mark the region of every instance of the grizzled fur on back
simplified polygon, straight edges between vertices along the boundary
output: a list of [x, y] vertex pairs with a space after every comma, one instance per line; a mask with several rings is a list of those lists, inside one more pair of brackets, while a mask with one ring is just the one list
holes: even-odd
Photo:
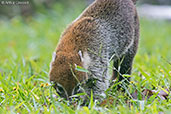
[[[50, 81], [57, 83], [55, 88], [60, 95], [67, 98], [76, 92], [74, 88], [78, 85], [77, 84], [89, 79], [95, 79], [96, 83], [89, 86], [85, 84], [83, 88], [89, 96], [92, 88], [95, 98], [100, 98], [97, 96], [104, 96], [104, 92], [109, 86], [109, 81], [114, 79], [118, 77], [119, 81], [124, 78], [119, 74], [131, 74], [132, 64], [135, 55], [137, 50], [139, 37], [139, 22], [135, 6], [132, 0], [97, 0], [89, 6], [78, 18], [69, 25], [62, 35], [55, 52], [53, 61], [52, 61], [49, 76], [50, 74]], [[113, 71], [113, 77], [109, 76], [108, 69], [109, 64], [110, 60], [114, 61], [113, 67], [116, 67]], [[74, 70], [76, 65], [81, 66], [89, 71], [89, 73], [82, 72]], [[118, 64], [118, 61], [123, 58], [123, 61], [120, 65], [120, 70]]]

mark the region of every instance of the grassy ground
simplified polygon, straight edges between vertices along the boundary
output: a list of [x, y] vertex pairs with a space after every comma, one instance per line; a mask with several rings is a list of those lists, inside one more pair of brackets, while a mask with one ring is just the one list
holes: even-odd
[[128, 93], [133, 93], [137, 91], [138, 98], [135, 100], [130, 98], [129, 94], [126, 94], [116, 90], [107, 93], [108, 96], [113, 99], [111, 103], [104, 103], [101, 107], [92, 102], [88, 107], [79, 107], [79, 105], [68, 105], [68, 101], [64, 101], [59, 98], [54, 98], [55, 91], [50, 86], [48, 78], [49, 64], [51, 60], [51, 55], [55, 48], [61, 33], [65, 29], [66, 25], [76, 18], [81, 11], [83, 5], [79, 5], [81, 8], [72, 7], [73, 10], [64, 8], [59, 4], [54, 6], [54, 7], [58, 12], [51, 11], [44, 14], [38, 14], [33, 18], [31, 17], [23, 21], [20, 17], [16, 17], [11, 20], [0, 20], [0, 95], [0, 113], [43, 113], [57, 113], [61, 112], [66, 113], [77, 113], [81, 114], [86, 113], [96, 113], [100, 112], [105, 113], [119, 113], [123, 114], [134, 113], [152, 113], [156, 114], [160, 112], [170, 113], [171, 107], [171, 96], [169, 95], [167, 100], [163, 100], [155, 94], [147, 100], [142, 100], [142, 96], [141, 96], [143, 89], [147, 89], [160, 91], [171, 86], [171, 66], [169, 62], [171, 57], [171, 23], [168, 22], [152, 21], [141, 19], [141, 36], [139, 50], [134, 62], [133, 74], [131, 76], [132, 78]]

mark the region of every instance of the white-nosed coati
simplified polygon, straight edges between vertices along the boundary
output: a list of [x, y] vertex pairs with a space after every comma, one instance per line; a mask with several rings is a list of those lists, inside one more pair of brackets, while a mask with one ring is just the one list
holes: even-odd
[[[92, 84], [82, 86], [89, 96], [92, 89], [96, 99], [98, 95], [103, 95], [104, 91], [109, 87], [109, 81], [115, 79], [118, 75], [117, 68], [121, 74], [131, 74], [132, 65], [134, 57], [137, 51], [139, 38], [139, 21], [135, 5], [135, 0], [95, 0], [78, 18], [69, 25], [62, 35], [55, 52], [54, 55], [49, 75], [50, 75], [50, 81], [52, 81], [56, 84], [55, 87], [58, 93], [63, 97], [67, 98], [73, 94], [74, 89], [77, 85], [77, 84], [90, 79], [95, 79]], [[114, 60], [113, 65], [116, 69], [112, 71], [113, 73], [112, 79], [108, 73], [108, 68], [110, 60]], [[81, 66], [89, 71], [89, 73], [87, 73], [75, 70], [75, 65]], [[119, 69], [118, 68], [118, 60], [120, 60], [123, 58], [122, 62]], [[120, 75], [119, 78], [119, 82], [124, 78]]]

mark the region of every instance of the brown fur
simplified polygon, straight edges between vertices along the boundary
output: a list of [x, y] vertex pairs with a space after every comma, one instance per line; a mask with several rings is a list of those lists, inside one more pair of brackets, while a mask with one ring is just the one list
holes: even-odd
[[[49, 74], [50, 76], [50, 80], [61, 85], [66, 91], [69, 97], [71, 96], [74, 89], [78, 83], [89, 78], [94, 77], [102, 79], [103, 72], [105, 77], [104, 80], [106, 80], [107, 72], [108, 61], [105, 61], [112, 55], [110, 54], [115, 54], [113, 49], [117, 50], [116, 55], [119, 53], [120, 55], [114, 57], [116, 58], [112, 59], [116, 62], [115, 60], [123, 56], [127, 56], [125, 58], [130, 61], [126, 61], [123, 65], [123, 70], [121, 67], [122, 74], [128, 73], [126, 70], [130, 69], [129, 74], [131, 73], [132, 63], [134, 57], [136, 53], [138, 45], [139, 33], [139, 26], [138, 19], [135, 7], [132, 1], [128, 0], [96, 0], [93, 4], [88, 7], [80, 16], [80, 17], [71, 24], [63, 33], [56, 49], [56, 55], [55, 59], [51, 64], [51, 69]], [[75, 64], [84, 67], [83, 63], [79, 54], [78, 53], [79, 51], [83, 52], [87, 52], [91, 59], [92, 63], [88, 69], [92, 74], [88, 75], [83, 72], [76, 71], [74, 66]], [[103, 43], [102, 47], [102, 51], [100, 53], [104, 58], [98, 56], [88, 51], [90, 49], [97, 53], [101, 43]], [[95, 88], [96, 94], [101, 93], [105, 90], [106, 84], [103, 89], [99, 92], [100, 89]], [[92, 69], [97, 66], [106, 68], [100, 69], [102, 68]], [[115, 70], [113, 78], [116, 77], [117, 72]], [[115, 33], [110, 34], [113, 30], [117, 30]], [[100, 81], [97, 85], [102, 86]], [[107, 27], [112, 24], [114, 26]], [[111, 28], [117, 26], [119, 28]], [[133, 44], [130, 43], [133, 39]], [[107, 36], [111, 34], [111, 37]], [[108, 40], [112, 40], [109, 43]], [[92, 90], [95, 87], [91, 87]], [[109, 50], [106, 49], [109, 47]], [[125, 10], [125, 6], [127, 9]], [[105, 81], [102, 83], [106, 83]], [[120, 24], [123, 23], [124, 25]], [[75, 75], [74, 77], [73, 72]], [[124, 31], [124, 33], [121, 32]], [[131, 45], [131, 47], [128, 46]]]
[[[73, 94], [72, 93], [72, 91], [77, 84], [78, 83], [71, 71], [71, 69], [70, 65], [74, 66], [74, 64], [81, 66], [82, 66], [81, 58], [79, 57], [78, 52], [80, 50], [86, 50], [87, 48], [87, 46], [88, 42], [92, 39], [89, 39], [92, 34], [93, 33], [88, 34], [86, 34], [93, 30], [89, 30], [94, 27], [91, 26], [95, 26], [95, 22], [94, 24], [90, 22], [94, 19], [87, 17], [83, 18], [82, 18], [73, 24], [69, 26], [69, 28], [63, 33], [62, 38], [59, 43], [57, 48], [56, 51], [57, 56], [56, 57], [55, 62], [52, 63], [52, 68], [50, 74], [50, 81], [58, 82], [59, 83], [65, 88], [69, 95]], [[87, 78], [85, 73], [76, 71], [74, 67], [72, 67], [73, 70], [79, 81], [80, 82]], [[62, 76], [63, 77], [58, 77], [58, 76]], [[74, 45], [69, 45], [72, 44]]]

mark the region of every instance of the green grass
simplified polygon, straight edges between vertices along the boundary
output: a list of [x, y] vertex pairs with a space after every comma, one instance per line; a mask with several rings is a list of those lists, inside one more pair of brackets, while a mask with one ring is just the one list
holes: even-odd
[[60, 98], [54, 98], [55, 91], [50, 85], [48, 76], [49, 66], [51, 59], [52, 52], [53, 52], [59, 39], [61, 33], [69, 23], [77, 17], [83, 9], [83, 5], [71, 6], [72, 10], [69, 8], [65, 8], [60, 4], [54, 6], [54, 10], [49, 11], [44, 14], [38, 14], [23, 21], [20, 17], [16, 17], [11, 20], [0, 20], [0, 95], [0, 113], [57, 113], [61, 112], [66, 113], [77, 113], [81, 114], [88, 113], [119, 113], [123, 114], [134, 113], [152, 113], [156, 114], [159, 112], [169, 113], [171, 109], [171, 96], [169, 95], [167, 100], [162, 100], [154, 95], [147, 100], [143, 101], [141, 95], [144, 88], [152, 90], [162, 90], [162, 88], [170, 88], [171, 84], [171, 66], [169, 62], [171, 57], [171, 22], [152, 21], [141, 19], [141, 36], [139, 49], [134, 62], [133, 74], [131, 75], [133, 84], [129, 84], [129, 92], [132, 93], [136, 90], [139, 91], [137, 100], [132, 99], [126, 94], [116, 90], [110, 91], [106, 94], [114, 99], [112, 103], [107, 103], [102, 106], [96, 105], [96, 103], [91, 103], [91, 106], [87, 107], [79, 107], [79, 105], [68, 105], [68, 102], [63, 100]]

